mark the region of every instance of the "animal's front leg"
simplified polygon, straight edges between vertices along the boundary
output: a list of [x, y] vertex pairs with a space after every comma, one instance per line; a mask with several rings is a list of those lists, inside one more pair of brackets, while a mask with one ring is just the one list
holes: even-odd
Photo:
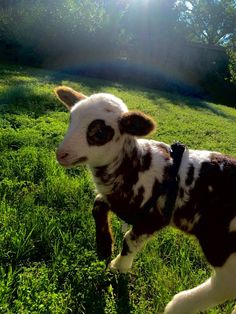
[[158, 210], [155, 210], [143, 215], [142, 219], [137, 219], [136, 223], [132, 226], [134, 227], [126, 233], [123, 242], [123, 246], [122, 251], [110, 264], [111, 270], [117, 270], [123, 273], [125, 273], [130, 270], [133, 261], [136, 255], [142, 248], [146, 241], [151, 238], [154, 234], [156, 232], [167, 225], [163, 219], [163, 218]]
[[96, 238], [97, 252], [99, 259], [110, 259], [112, 253], [113, 243], [113, 238], [110, 226], [109, 215], [109, 207], [107, 203], [102, 200], [100, 196], [97, 196], [94, 204], [93, 211], [93, 216], [95, 220], [96, 228]]
[[118, 271], [122, 273], [126, 273], [127, 272], [131, 269], [133, 260], [138, 251], [140, 251], [146, 241], [146, 240], [151, 236], [146, 234], [138, 235], [135, 233], [134, 229], [130, 229], [125, 235], [123, 242], [123, 247], [121, 252], [116, 258], [111, 261], [110, 265], [110, 269], [113, 271]]

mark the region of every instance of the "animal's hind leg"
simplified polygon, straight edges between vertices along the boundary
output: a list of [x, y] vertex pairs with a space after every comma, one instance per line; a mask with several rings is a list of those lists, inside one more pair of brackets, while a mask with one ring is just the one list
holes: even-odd
[[[203, 311], [209, 308], [217, 305], [236, 296], [236, 253], [233, 253], [227, 260], [225, 264], [221, 267], [217, 267], [213, 276], [204, 283], [192, 289], [180, 292], [179, 294], [175, 295], [171, 302], [167, 306], [165, 310], [165, 314], [192, 314], [200, 312], [198, 311]], [[236, 310], [234, 310], [232, 314], [236, 314]]]

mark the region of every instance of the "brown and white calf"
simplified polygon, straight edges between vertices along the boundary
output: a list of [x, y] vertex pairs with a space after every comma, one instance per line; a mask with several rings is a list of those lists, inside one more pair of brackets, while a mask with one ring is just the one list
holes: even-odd
[[[92, 173], [98, 193], [94, 206], [93, 213], [95, 219], [98, 255], [102, 258], [110, 258], [112, 251], [112, 237], [109, 221], [108, 211], [112, 211], [123, 220], [133, 226], [125, 235], [122, 252], [110, 262], [110, 268], [125, 273], [131, 268], [134, 257], [148, 239], [152, 237], [154, 233], [167, 225], [171, 225], [197, 237], [208, 261], [214, 268], [214, 272], [211, 278], [199, 286], [177, 294], [167, 306], [165, 310], [165, 314], [185, 314], [196, 313], [223, 302], [236, 296], [236, 159], [215, 152], [185, 149], [180, 160], [176, 175], [177, 192], [170, 215], [166, 215], [166, 205], [171, 194], [167, 189], [161, 188], [171, 177], [174, 162], [169, 145], [156, 141], [138, 138], [148, 134], [156, 127], [152, 119], [142, 113], [129, 111], [124, 103], [113, 95], [100, 93], [88, 97], [69, 88], [61, 86], [55, 90], [58, 97], [70, 111], [71, 117], [69, 129], [57, 152], [58, 162], [65, 167], [76, 166], [83, 163], [88, 165]], [[143, 209], [157, 192], [161, 191], [150, 207]]]

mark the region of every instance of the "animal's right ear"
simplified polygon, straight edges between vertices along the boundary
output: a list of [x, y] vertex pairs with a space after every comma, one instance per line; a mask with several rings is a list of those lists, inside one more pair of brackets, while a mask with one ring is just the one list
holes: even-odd
[[88, 97], [83, 94], [78, 92], [69, 87], [65, 86], [57, 86], [54, 91], [58, 98], [69, 110], [78, 102], [83, 99], [87, 98]]

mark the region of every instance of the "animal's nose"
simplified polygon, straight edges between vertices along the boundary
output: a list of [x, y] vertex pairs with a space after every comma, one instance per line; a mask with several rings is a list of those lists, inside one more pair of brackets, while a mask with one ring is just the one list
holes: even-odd
[[69, 155], [70, 154], [66, 151], [64, 151], [58, 150], [56, 154], [58, 162], [62, 163], [66, 161], [68, 159]]

